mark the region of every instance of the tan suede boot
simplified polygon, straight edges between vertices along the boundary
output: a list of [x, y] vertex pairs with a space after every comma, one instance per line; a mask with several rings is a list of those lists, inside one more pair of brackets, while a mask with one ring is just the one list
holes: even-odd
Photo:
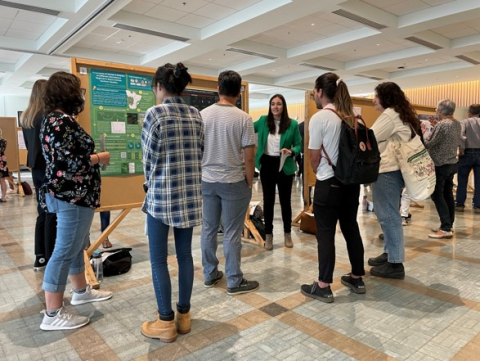
[[143, 335], [149, 338], [156, 338], [163, 342], [168, 343], [175, 341], [177, 337], [177, 331], [175, 325], [175, 320], [169, 321], [164, 321], [157, 317], [156, 321], [145, 321], [141, 327], [141, 331]]
[[266, 234], [265, 246], [263, 247], [267, 250], [273, 250], [273, 234]]
[[291, 233], [284, 233], [284, 241], [285, 247], [289, 248], [293, 248], [293, 244], [291, 236]]
[[190, 312], [183, 314], [177, 311], [176, 316], [176, 322], [177, 330], [179, 334], [186, 334], [190, 332], [191, 330], [191, 316]]

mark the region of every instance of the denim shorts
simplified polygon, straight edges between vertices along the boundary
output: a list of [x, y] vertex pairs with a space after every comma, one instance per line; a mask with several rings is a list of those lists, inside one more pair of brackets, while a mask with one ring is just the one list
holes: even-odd
[[46, 292], [61, 293], [65, 291], [68, 275], [77, 275], [85, 271], [84, 256], [84, 250], [88, 244], [89, 238], [89, 231], [93, 220], [94, 212], [93, 208], [77, 206], [54, 198], [51, 194], [46, 194], [46, 204], [49, 212], [57, 214], [57, 232], [56, 241], [53, 253], [46, 267], [42, 287]]

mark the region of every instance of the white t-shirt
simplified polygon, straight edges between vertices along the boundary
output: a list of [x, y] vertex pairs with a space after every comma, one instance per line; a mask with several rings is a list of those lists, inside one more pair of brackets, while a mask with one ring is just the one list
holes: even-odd
[[[337, 163], [342, 120], [333, 112], [325, 109], [330, 108], [336, 110], [333, 104], [329, 104], [311, 117], [309, 124], [309, 149], [316, 150], [320, 150], [323, 145], [329, 157], [334, 165]], [[325, 180], [334, 176], [333, 168], [329, 165], [322, 151], [320, 164], [316, 171], [316, 178], [319, 180]]]
[[233, 105], [214, 104], [204, 109], [200, 112], [204, 125], [204, 150], [202, 164], [202, 181], [210, 183], [234, 183], [239, 182], [245, 179], [245, 169], [243, 155], [243, 149], [255, 146], [256, 137], [251, 116]]
[[273, 134], [269, 133], [267, 140], [266, 148], [264, 153], [270, 156], [280, 156], [280, 139], [281, 135], [279, 133], [279, 129], [280, 121], [275, 121], [275, 134]]

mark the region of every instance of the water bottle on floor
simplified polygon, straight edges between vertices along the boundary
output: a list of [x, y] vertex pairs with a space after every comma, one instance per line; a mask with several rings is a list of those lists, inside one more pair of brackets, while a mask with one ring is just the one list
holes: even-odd
[[103, 280], [103, 267], [102, 256], [100, 252], [98, 251], [94, 251], [92, 256], [93, 268], [94, 273], [97, 280], [100, 284]]

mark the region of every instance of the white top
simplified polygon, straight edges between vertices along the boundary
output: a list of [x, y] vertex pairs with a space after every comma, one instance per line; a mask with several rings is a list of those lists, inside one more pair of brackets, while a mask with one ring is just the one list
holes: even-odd
[[245, 180], [245, 170], [243, 156], [243, 149], [249, 147], [255, 147], [256, 136], [251, 116], [233, 105], [214, 104], [204, 109], [200, 112], [204, 125], [204, 150], [202, 164], [202, 181], [210, 183], [234, 183]]
[[379, 173], [384, 173], [398, 170], [400, 169], [397, 158], [389, 145], [390, 143], [390, 139], [394, 138], [405, 142], [409, 140], [411, 136], [411, 126], [404, 124], [397, 112], [391, 108], [387, 108], [382, 112], [373, 125], [371, 129], [372, 129], [375, 135], [378, 145], [381, 157], [380, 168]]
[[[342, 120], [333, 112], [325, 109], [330, 108], [336, 110], [333, 104], [329, 104], [311, 117], [309, 125], [309, 149], [316, 150], [320, 150], [323, 145], [329, 157], [334, 165], [337, 163]], [[316, 178], [321, 181], [328, 179], [334, 176], [333, 168], [329, 165], [322, 151], [322, 157], [319, 166], [316, 171]]]
[[275, 134], [273, 134], [269, 133], [267, 140], [266, 148], [264, 153], [270, 156], [280, 156], [280, 139], [281, 135], [279, 133], [279, 129], [280, 121], [275, 121]]

